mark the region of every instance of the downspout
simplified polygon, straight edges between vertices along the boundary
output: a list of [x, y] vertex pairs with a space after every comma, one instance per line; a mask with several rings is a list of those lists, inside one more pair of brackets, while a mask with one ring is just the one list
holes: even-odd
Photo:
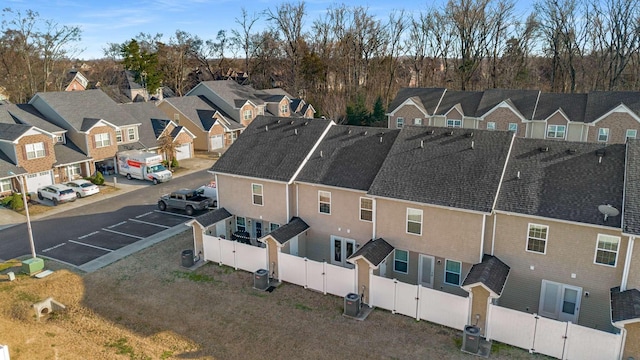
[[285, 184], [286, 190], [286, 223], [288, 223], [290, 218], [290, 212], [289, 193], [289, 183]]
[[482, 221], [482, 227], [481, 242], [480, 247], [479, 262], [482, 262], [482, 260], [484, 253], [485, 232], [486, 216], [486, 214], [483, 214]]
[[214, 179], [216, 186], [216, 190], [218, 209], [222, 208], [221, 202], [220, 199], [219, 183], [218, 182], [217, 174], [218, 173], [214, 174]]
[[497, 213], [494, 212], [493, 226], [492, 237], [491, 251], [491, 255], [494, 256], [495, 242], [496, 231]]
[[294, 184], [296, 185], [296, 217], [299, 217], [299, 188], [298, 183]]
[[622, 292], [627, 290], [628, 276], [629, 276], [631, 261], [633, 250], [635, 237], [630, 235], [627, 249], [621, 283], [620, 287]]
[[377, 209], [377, 203], [376, 198], [373, 198], [372, 201], [373, 208], [372, 221], [372, 239], [376, 239], [376, 229]]

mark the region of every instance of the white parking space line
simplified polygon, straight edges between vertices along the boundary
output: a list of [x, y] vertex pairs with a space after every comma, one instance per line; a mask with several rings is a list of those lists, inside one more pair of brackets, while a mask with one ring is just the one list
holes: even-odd
[[102, 247], [97, 246], [84, 243], [72, 240], [69, 240], [69, 242], [85, 246], [101, 250], [109, 252], [113, 252], [113, 250], [104, 248]]
[[66, 241], [65, 243], [62, 243], [49, 248], [45, 249], [40, 252], [45, 253], [52, 250], [62, 246], [66, 245]]
[[145, 238], [143, 237], [137, 236], [130, 234], [125, 233], [113, 230], [107, 228], [103, 228], [102, 230], [110, 232], [117, 234], [134, 238], [141, 240]]
[[146, 224], [154, 226], [166, 228], [167, 229], [171, 227], [163, 225], [162, 225], [150, 222], [143, 221], [141, 220], [133, 219], [129, 219], [129, 220], [134, 222]]
[[78, 237], [79, 240], [92, 236], [99, 233], [98, 231], [93, 231], [95, 232], [92, 232], [88, 234]]
[[137, 216], [135, 217], [136, 219], [147, 216], [154, 213], [152, 212], [154, 211], [150, 211], [150, 212], [145, 213]]
[[182, 217], [190, 219], [192, 219], [195, 217], [181, 214], [166, 212], [167, 211], [154, 210], [154, 211], [159, 213], [164, 214], [175, 216]]
[[126, 223], [126, 221], [121, 221], [123, 222], [120, 222], [116, 224], [109, 226], [108, 227], [109, 229], [112, 228], [119, 226]]

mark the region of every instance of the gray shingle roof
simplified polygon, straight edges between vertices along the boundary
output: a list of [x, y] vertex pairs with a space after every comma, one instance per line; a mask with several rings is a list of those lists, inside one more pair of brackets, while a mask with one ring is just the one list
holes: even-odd
[[592, 122], [594, 121], [622, 103], [637, 115], [640, 115], [640, 92], [634, 91], [614, 91], [610, 92], [598, 91], [588, 93], [585, 115], [585, 122]]
[[156, 107], [153, 102], [144, 102], [140, 103], [120, 104], [120, 106], [139, 122], [138, 131], [139, 142], [143, 144], [148, 148], [153, 148], [157, 146], [157, 137], [152, 121], [155, 120], [160, 120], [169, 121], [168, 117], [163, 111]]
[[624, 192], [625, 196], [622, 218], [623, 222], [623, 231], [629, 234], [640, 235], [640, 140], [635, 140], [627, 139], [626, 158], [626, 175]]
[[391, 130], [378, 128], [337, 125], [332, 127], [316, 149], [296, 179], [298, 181], [368, 191], [400, 130]]
[[66, 139], [66, 143], [64, 144], [58, 143], [54, 145], [54, 150], [56, 157], [56, 162], [53, 166], [60, 166], [72, 164], [87, 161], [92, 159], [81, 151], [70, 139]]
[[52, 133], [66, 132], [66, 130], [49, 121], [34, 107], [28, 104], [8, 104], [0, 107], [1, 110], [6, 105], [6, 109], [18, 122], [36, 127], [45, 131]]
[[84, 132], [88, 131], [94, 126], [102, 120], [98, 118], [84, 118], [82, 122], [82, 124], [80, 128], [80, 131], [84, 131]]
[[300, 218], [298, 217], [293, 217], [290, 222], [269, 233], [268, 235], [274, 238], [279, 244], [284, 244], [291, 239], [296, 236], [300, 234], [309, 228], [309, 225]]
[[538, 98], [539, 90], [517, 90], [495, 89], [484, 90], [482, 98], [476, 110], [475, 117], [481, 117], [494, 108], [503, 101], [509, 100], [523, 116], [524, 118], [529, 120], [533, 118], [534, 111]]
[[546, 119], [560, 109], [567, 115], [570, 121], [579, 122], [584, 122], [585, 110], [587, 102], [587, 94], [581, 94], [541, 93], [534, 116], [534, 120], [544, 120]]
[[508, 266], [496, 257], [486, 254], [484, 254], [481, 263], [474, 264], [463, 282], [462, 286], [472, 285], [474, 284], [481, 283], [490, 289], [497, 295], [501, 294], [508, 277], [510, 267]]
[[13, 177], [12, 173], [16, 175], [26, 174], [27, 172], [26, 170], [20, 167], [16, 166], [12, 161], [5, 153], [0, 150], [0, 179], [11, 177]]
[[[490, 131], [433, 127], [405, 126], [400, 132], [369, 191], [371, 195], [484, 212], [490, 212], [496, 197], [499, 183], [505, 164], [513, 137], [513, 133], [505, 131]], [[452, 130], [454, 135], [448, 136]], [[467, 136], [472, 133], [472, 137]]]
[[332, 122], [324, 119], [299, 119], [258, 116], [252, 122], [234, 143], [212, 167], [210, 171], [280, 181], [290, 181], [322, 134]]
[[354, 259], [358, 257], [362, 257], [374, 266], [376, 267], [390, 255], [393, 251], [394, 247], [387, 242], [381, 238], [370, 240], [362, 246], [352, 255], [347, 259]]
[[463, 111], [463, 115], [468, 116], [474, 116], [477, 108], [483, 96], [483, 92], [479, 91], [465, 91], [447, 90], [444, 95], [437, 109], [435, 114], [439, 115], [443, 115], [456, 105], [460, 104]]
[[631, 289], [621, 292], [620, 286], [610, 289], [611, 311], [611, 318], [614, 323], [627, 320], [640, 320], [640, 291], [637, 289]]
[[219, 112], [227, 119], [232, 119], [228, 115], [203, 96], [184, 96], [182, 97], [178, 97], [166, 99], [164, 101], [170, 104], [193, 122], [201, 129], [204, 131], [208, 131], [215, 122], [213, 116], [217, 110]]
[[254, 88], [248, 85], [241, 85], [232, 80], [217, 80], [213, 81], [206, 81], [199, 83], [204, 86], [205, 86], [214, 92], [228, 104], [233, 104], [237, 109], [241, 106], [248, 100], [257, 105], [261, 105], [265, 102], [255, 95], [256, 91]]
[[444, 88], [401, 88], [398, 92], [396, 96], [389, 105], [389, 112], [394, 110], [410, 97], [418, 97], [420, 101], [430, 116], [434, 113], [439, 102], [446, 89]]
[[14, 124], [16, 123], [10, 124], [0, 123], [0, 140], [10, 141], [14, 141], [32, 128], [32, 126], [21, 124]]
[[233, 215], [224, 208], [219, 208], [209, 212], [205, 213], [194, 218], [194, 219], [204, 227], [207, 227], [226, 219], [231, 217]]
[[140, 123], [102, 91], [98, 89], [92, 90], [63, 92], [47, 92], [35, 94], [42, 99], [75, 129], [79, 130], [83, 127], [85, 119], [103, 119], [108, 122], [117, 126], [130, 125]]
[[600, 163], [596, 151], [604, 148], [601, 144], [589, 143], [517, 138], [514, 144], [502, 185], [496, 208], [500, 210], [517, 213], [620, 228], [621, 224], [621, 216], [610, 217], [605, 223], [603, 215], [597, 210], [599, 205], [609, 204], [621, 211], [623, 193], [625, 144], [612, 144], [604, 147], [605, 155]]
[[170, 120], [162, 119], [151, 119], [151, 123], [156, 139], [159, 138], [166, 127], [170, 122]]

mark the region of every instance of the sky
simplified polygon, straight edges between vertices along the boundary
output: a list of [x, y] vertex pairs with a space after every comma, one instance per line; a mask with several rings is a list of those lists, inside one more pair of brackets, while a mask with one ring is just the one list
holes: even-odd
[[[0, 0], [0, 8], [9, 8], [23, 12], [30, 10], [36, 11], [42, 20], [52, 20], [60, 25], [77, 26], [81, 29], [82, 40], [77, 46], [81, 51], [74, 56], [81, 59], [102, 58], [108, 43], [124, 43], [142, 32], [154, 35], [158, 33], [163, 34], [163, 40], [167, 41], [178, 30], [185, 31], [204, 40], [215, 39], [219, 30], [241, 29], [234, 19], [240, 18], [241, 7], [245, 8], [249, 14], [260, 13], [267, 9], [274, 9], [285, 1], [259, 0], [236, 1], [224, 0], [145, 0], [133, 1], [111, 0]], [[446, 0], [377, 0], [337, 1], [311, 0], [304, 1], [307, 11], [306, 26], [310, 26], [312, 21], [336, 4], [344, 4], [348, 6], [363, 6], [380, 19], [385, 20], [392, 11], [402, 9], [411, 12], [418, 12], [432, 6], [442, 6]], [[255, 26], [256, 30], [266, 29], [267, 23], [263, 17]], [[516, 6], [517, 12], [527, 13], [527, 6]], [[297, 0], [288, 2], [298, 4]], [[529, 1], [520, 0], [521, 4]]]

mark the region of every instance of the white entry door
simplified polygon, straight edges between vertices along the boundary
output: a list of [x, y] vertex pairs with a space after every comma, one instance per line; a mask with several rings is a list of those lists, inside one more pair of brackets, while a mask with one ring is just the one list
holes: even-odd
[[191, 158], [191, 144], [189, 143], [185, 143], [176, 147], [176, 160], [188, 159]]
[[214, 150], [223, 148], [224, 146], [223, 135], [215, 135], [210, 138], [210, 150]]
[[420, 254], [419, 261], [419, 270], [420, 268], [419, 277], [419, 282], [423, 287], [433, 288], [434, 272], [434, 257], [426, 255]]
[[50, 170], [41, 172], [29, 174], [26, 175], [26, 183], [27, 191], [31, 193], [35, 193], [39, 187], [45, 186], [53, 184], [52, 172], [53, 171]]
[[347, 262], [347, 258], [354, 254], [356, 245], [355, 240], [332, 236], [331, 239], [331, 245], [332, 253], [331, 262], [332, 264], [350, 268], [354, 268], [354, 265]]
[[575, 324], [578, 319], [582, 292], [582, 288], [565, 284], [558, 283], [546, 280], [542, 280], [541, 295], [540, 294], [539, 314], [543, 316], [563, 321], [570, 321]]

